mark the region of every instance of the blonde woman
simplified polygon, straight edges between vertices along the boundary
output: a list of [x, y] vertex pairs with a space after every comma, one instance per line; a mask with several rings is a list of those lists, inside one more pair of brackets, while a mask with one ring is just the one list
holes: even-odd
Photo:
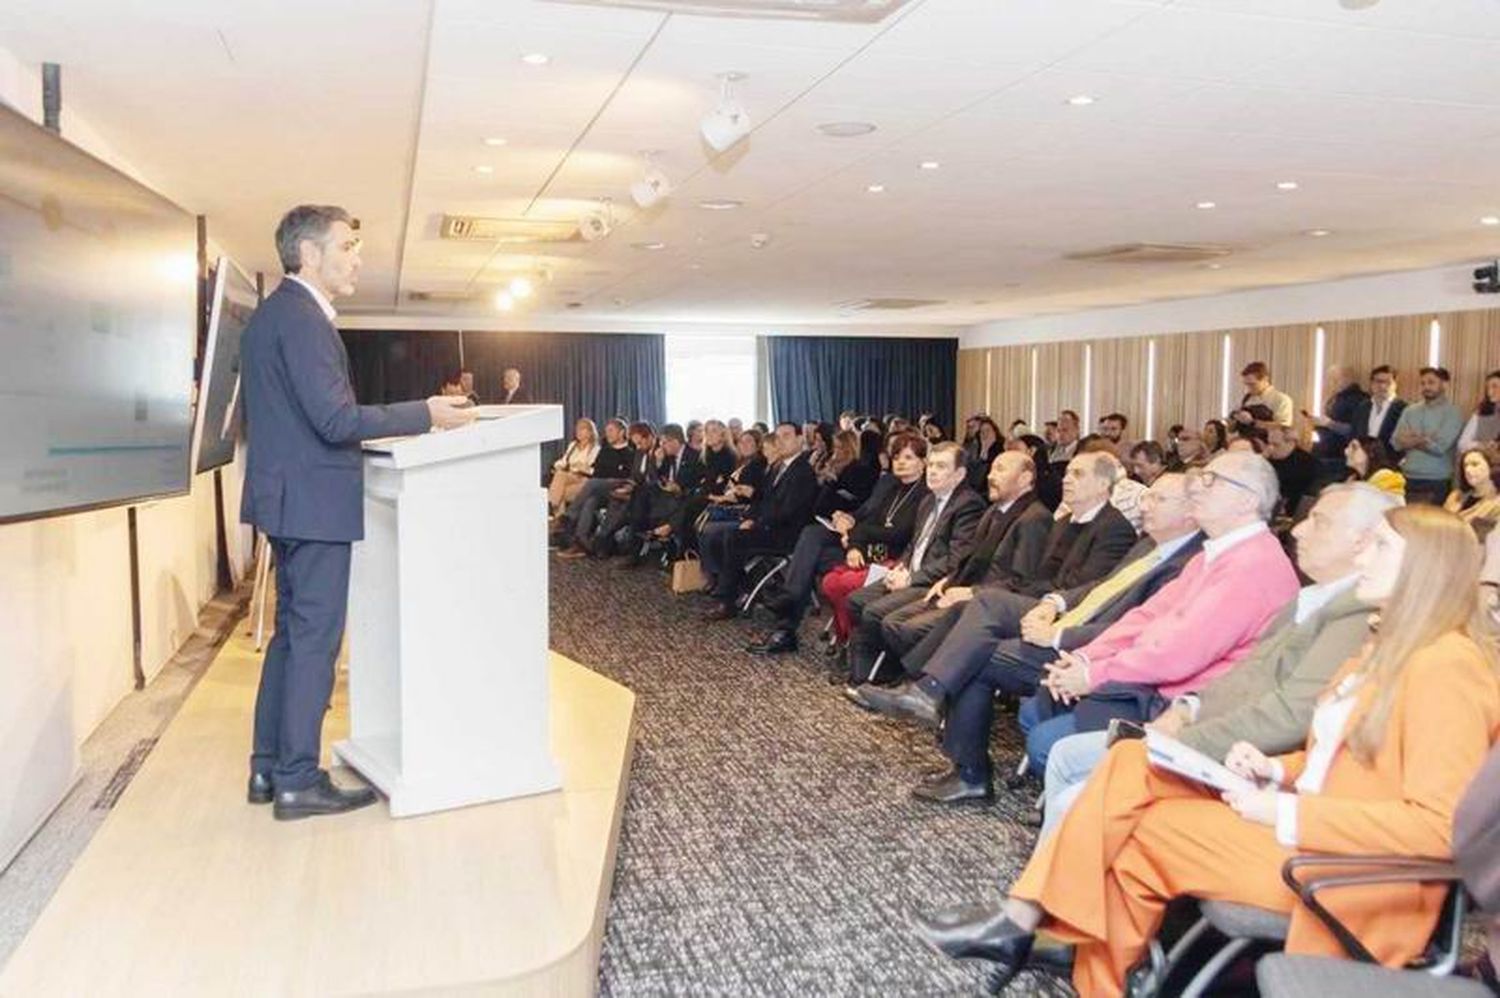
[[[1391, 510], [1356, 557], [1357, 597], [1380, 608], [1380, 618], [1367, 645], [1335, 674], [1315, 710], [1306, 750], [1270, 760], [1245, 742], [1231, 747], [1224, 764], [1259, 788], [1220, 796], [1202, 785], [1149, 767], [1143, 742], [1117, 744], [1051, 837], [1044, 840], [1004, 902], [916, 917], [916, 928], [929, 943], [949, 956], [996, 960], [1002, 984], [1025, 964], [1037, 929], [1077, 946], [1073, 980], [1080, 995], [1120, 995], [1129, 969], [1143, 957], [1171, 899], [1185, 895], [1240, 903], [1291, 915], [1287, 952], [1342, 956], [1344, 950], [1319, 919], [1301, 905], [1280, 877], [1284, 861], [1299, 853], [1449, 857], [1455, 806], [1500, 733], [1500, 661], [1492, 625], [1479, 600], [1481, 548], [1468, 526], [1446, 510], [1418, 505]], [[1412, 884], [1334, 892], [1324, 899], [1329, 909], [1379, 962], [1397, 967], [1421, 954], [1438, 918], [1444, 886]]]
[[560, 516], [591, 474], [600, 449], [596, 424], [589, 418], [581, 418], [576, 421], [574, 435], [565, 451], [553, 465], [552, 477], [548, 487], [549, 510], [553, 518]]

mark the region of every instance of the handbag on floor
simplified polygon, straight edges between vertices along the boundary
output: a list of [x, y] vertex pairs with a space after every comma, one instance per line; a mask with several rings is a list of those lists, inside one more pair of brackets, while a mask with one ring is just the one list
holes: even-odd
[[691, 553], [672, 564], [671, 587], [673, 593], [681, 594], [701, 591], [704, 587], [704, 579], [699, 558]]

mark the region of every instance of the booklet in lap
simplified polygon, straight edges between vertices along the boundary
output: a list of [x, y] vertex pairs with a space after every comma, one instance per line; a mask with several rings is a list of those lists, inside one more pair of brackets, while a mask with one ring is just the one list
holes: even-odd
[[1257, 788], [1253, 782], [1235, 774], [1219, 762], [1171, 737], [1147, 727], [1145, 740], [1148, 759], [1152, 766], [1169, 771], [1214, 789], [1242, 793], [1252, 792]]

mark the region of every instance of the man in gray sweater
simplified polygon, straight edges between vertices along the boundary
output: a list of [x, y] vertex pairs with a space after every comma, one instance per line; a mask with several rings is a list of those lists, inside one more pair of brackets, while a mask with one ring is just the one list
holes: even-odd
[[1393, 444], [1404, 452], [1401, 465], [1406, 481], [1407, 502], [1419, 502], [1442, 505], [1447, 496], [1455, 463], [1455, 447], [1464, 425], [1463, 415], [1447, 396], [1450, 374], [1444, 367], [1423, 367], [1420, 372], [1421, 400], [1405, 408], [1392, 435]]

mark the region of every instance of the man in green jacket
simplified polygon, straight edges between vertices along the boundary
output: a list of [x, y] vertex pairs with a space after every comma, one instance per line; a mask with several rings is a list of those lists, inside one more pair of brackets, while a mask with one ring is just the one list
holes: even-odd
[[[1179, 697], [1151, 726], [1220, 761], [1234, 743], [1245, 740], [1269, 755], [1289, 751], [1304, 745], [1316, 700], [1335, 671], [1361, 648], [1368, 636], [1371, 607], [1354, 598], [1354, 558], [1388, 511], [1400, 504], [1396, 498], [1363, 482], [1327, 487], [1307, 517], [1294, 528], [1298, 568], [1313, 582], [1273, 619], [1248, 657], [1194, 694]], [[1046, 777], [1044, 834], [1057, 824], [1107, 751], [1107, 735], [1090, 731], [1060, 740], [1049, 755]]]

